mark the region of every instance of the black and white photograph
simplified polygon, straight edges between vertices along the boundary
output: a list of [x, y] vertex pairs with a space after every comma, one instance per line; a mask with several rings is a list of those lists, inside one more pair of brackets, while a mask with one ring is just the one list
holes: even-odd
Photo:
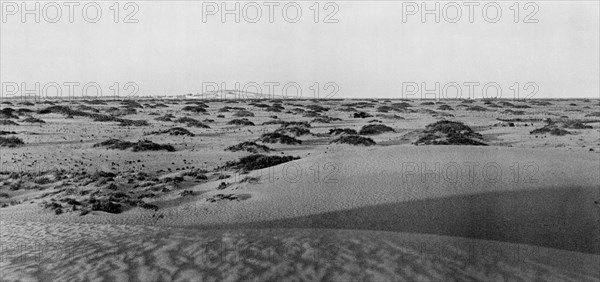
[[0, 281], [590, 281], [600, 281], [600, 0], [491, 1], [297, 0], [286, 1], [112, 0], [69, 1], [0, 0]]

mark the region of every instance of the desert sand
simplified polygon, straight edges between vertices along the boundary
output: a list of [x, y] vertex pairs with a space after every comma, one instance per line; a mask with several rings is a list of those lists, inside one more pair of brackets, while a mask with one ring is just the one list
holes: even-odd
[[23, 103], [18, 100], [2, 104], [3, 124], [3, 138], [17, 137], [23, 143], [6, 138], [1, 148], [0, 231], [2, 280], [128, 279], [145, 281], [184, 280], [369, 280], [550, 280], [599, 281], [600, 253], [600, 105], [598, 100], [442, 101], [400, 100], [188, 100], [140, 99], [136, 101], [88, 100]]

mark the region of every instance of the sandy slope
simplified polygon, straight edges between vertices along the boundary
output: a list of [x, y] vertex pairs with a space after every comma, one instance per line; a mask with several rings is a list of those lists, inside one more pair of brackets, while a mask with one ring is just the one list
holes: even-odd
[[[261, 171], [252, 172], [249, 176], [261, 176], [258, 184], [235, 184], [224, 190], [208, 191], [194, 201], [182, 202], [177, 205], [163, 208], [156, 213], [134, 210], [118, 215], [99, 215], [82, 217], [75, 215], [56, 216], [47, 214], [43, 217], [26, 205], [3, 209], [3, 218], [43, 220], [48, 221], [87, 221], [104, 223], [140, 224], [182, 226], [203, 226], [209, 228], [267, 227], [272, 228], [335, 228], [381, 230], [436, 234], [514, 242], [596, 254], [600, 254], [600, 235], [598, 231], [600, 220], [600, 196], [598, 162], [596, 155], [514, 148], [450, 146], [422, 147], [390, 146], [370, 148], [347, 147], [352, 153], [342, 151], [306, 158]], [[251, 196], [248, 200], [208, 202], [203, 199], [214, 195], [228, 193]], [[420, 169], [414, 174], [406, 174], [412, 167], [432, 169], [437, 162], [442, 176], [425, 175]], [[482, 168], [488, 163], [494, 163], [494, 167], [502, 172], [497, 181], [491, 167], [483, 177]], [[449, 163], [459, 168], [463, 176], [457, 181], [453, 181], [455, 173]], [[514, 162], [519, 162], [519, 178], [515, 182]], [[468, 164], [474, 168], [470, 178]], [[302, 169], [302, 175], [297, 174], [295, 169]]]
[[131, 280], [146, 281], [234, 281], [302, 280], [307, 281], [415, 281], [419, 280], [448, 281], [492, 280], [597, 281], [600, 276], [596, 267], [600, 261], [600, 256], [514, 244], [429, 235], [371, 231], [288, 229], [232, 230], [208, 231], [162, 227], [88, 224], [71, 224], [3, 221], [1, 233], [3, 255], [0, 261], [0, 281], [42, 280], [52, 281], [110, 280], [119, 281]]

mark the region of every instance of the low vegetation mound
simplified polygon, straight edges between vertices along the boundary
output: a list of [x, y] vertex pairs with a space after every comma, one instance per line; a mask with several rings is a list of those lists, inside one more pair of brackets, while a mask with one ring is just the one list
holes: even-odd
[[181, 109], [184, 111], [188, 111], [196, 113], [203, 113], [207, 112], [205, 108], [198, 106], [186, 106]]
[[309, 134], [311, 133], [309, 129], [302, 127], [296, 126], [292, 126], [294, 127], [282, 127], [276, 130], [275, 132], [277, 133], [286, 134], [290, 134], [296, 136], [296, 137], [304, 135]]
[[375, 141], [370, 138], [356, 135], [344, 135], [330, 142], [331, 143], [343, 144], [358, 145], [370, 146], [376, 144]]
[[439, 106], [438, 109], [439, 110], [453, 111], [454, 110], [451, 106], [443, 104]]
[[326, 116], [321, 116], [312, 120], [311, 122], [318, 123], [330, 123], [334, 121], [340, 121], [343, 119], [337, 118]]
[[530, 134], [534, 135], [539, 134], [544, 134], [549, 133], [550, 135], [561, 136], [567, 135], [572, 133], [566, 130], [560, 128], [556, 125], [554, 124], [550, 124], [540, 128], [536, 129], [532, 131], [530, 131]]
[[592, 129], [593, 127], [589, 125], [586, 125], [584, 121], [579, 120], [575, 120], [563, 119], [557, 121], [549, 119], [545, 121], [548, 123], [548, 124], [541, 128], [536, 129], [530, 132], [530, 134], [544, 134], [549, 133], [550, 135], [561, 136], [568, 135], [573, 133], [562, 128], [573, 129]]
[[166, 121], [164, 122], [171, 121], [176, 117], [171, 114], [165, 114], [165, 115], [155, 118], [155, 120], [160, 121]]
[[11, 120], [0, 120], [0, 125], [4, 125], [6, 126], [11, 125], [18, 126], [19, 124]]
[[22, 120], [22, 122], [33, 123], [44, 123], [46, 122], [38, 118], [32, 117], [27, 117], [26, 119]]
[[19, 117], [13, 113], [15, 113], [15, 110], [9, 107], [1, 109], [0, 110], [0, 118], [5, 119], [18, 119]]
[[467, 111], [488, 111], [488, 109], [484, 107], [480, 106], [476, 106], [478, 105], [466, 108]]
[[593, 113], [586, 114], [585, 117], [600, 117], [600, 112], [591, 112]]
[[166, 130], [158, 131], [150, 133], [148, 134], [168, 134], [174, 136], [181, 136], [181, 135], [193, 137], [195, 135], [186, 129], [181, 127], [174, 127]]
[[292, 145], [300, 144], [303, 142], [302, 141], [290, 136], [278, 132], [274, 132], [270, 133], [266, 133], [256, 140], [265, 143], [279, 143], [283, 144]]
[[225, 166], [227, 168], [238, 169], [244, 171], [250, 171], [274, 166], [279, 164], [288, 162], [294, 160], [299, 159], [299, 157], [287, 156], [271, 156], [259, 154], [255, 154], [241, 158], [237, 161], [231, 161], [226, 163]]
[[243, 119], [234, 119], [228, 122], [227, 124], [230, 125], [235, 125], [250, 126], [254, 126], [255, 124], [251, 121], [246, 118], [241, 118]]
[[394, 129], [388, 126], [381, 124], [370, 124], [362, 127], [359, 132], [360, 135], [372, 135], [381, 134], [387, 132], [394, 132]]
[[337, 135], [344, 134], [355, 135], [359, 133], [355, 130], [350, 128], [333, 128], [335, 129], [330, 129], [329, 132], [330, 135]]
[[24, 142], [19, 138], [12, 136], [14, 137], [0, 137], [0, 146], [7, 147], [16, 147], [24, 144]]
[[94, 147], [107, 147], [108, 149], [112, 149], [125, 150], [131, 148], [133, 152], [144, 151], [154, 151], [165, 150], [171, 152], [175, 151], [175, 149], [172, 145], [166, 144], [158, 144], [148, 140], [142, 140], [135, 142], [124, 141], [117, 139], [110, 139], [96, 144], [95, 143]]
[[353, 118], [369, 118], [373, 116], [365, 112], [357, 112], [353, 114]]
[[227, 147], [225, 150], [234, 152], [241, 151], [245, 151], [253, 153], [265, 152], [269, 152], [274, 150], [264, 145], [261, 145], [251, 141], [247, 141], [238, 144]]
[[254, 117], [254, 113], [250, 112], [251, 111], [242, 110], [241, 111], [237, 111], [237, 112], [233, 114], [233, 116], [238, 117]]
[[176, 120], [174, 120], [174, 122], [179, 123], [186, 123], [187, 126], [190, 127], [206, 128], [210, 128], [209, 126], [195, 119], [187, 117], [183, 117]]
[[475, 132], [468, 126], [460, 122], [444, 120], [431, 124], [427, 125], [425, 132], [424, 130], [425, 135], [419, 138], [414, 144], [417, 145], [471, 145], [488, 146], [481, 141], [482, 137], [481, 135]]

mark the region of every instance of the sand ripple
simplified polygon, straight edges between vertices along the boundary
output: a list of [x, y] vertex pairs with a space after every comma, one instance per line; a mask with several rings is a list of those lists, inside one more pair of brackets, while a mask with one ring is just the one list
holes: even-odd
[[139, 281], [269, 281], [277, 280], [304, 281], [341, 281], [456, 280], [460, 281], [481, 280], [526, 280], [599, 281], [600, 273], [594, 268], [600, 261], [600, 256], [513, 244], [439, 236], [386, 232], [308, 229], [215, 230], [205, 230], [148, 226], [110, 225], [79, 223], [53, 223], [2, 221], [0, 232], [0, 281], [80, 281], [84, 280]]

